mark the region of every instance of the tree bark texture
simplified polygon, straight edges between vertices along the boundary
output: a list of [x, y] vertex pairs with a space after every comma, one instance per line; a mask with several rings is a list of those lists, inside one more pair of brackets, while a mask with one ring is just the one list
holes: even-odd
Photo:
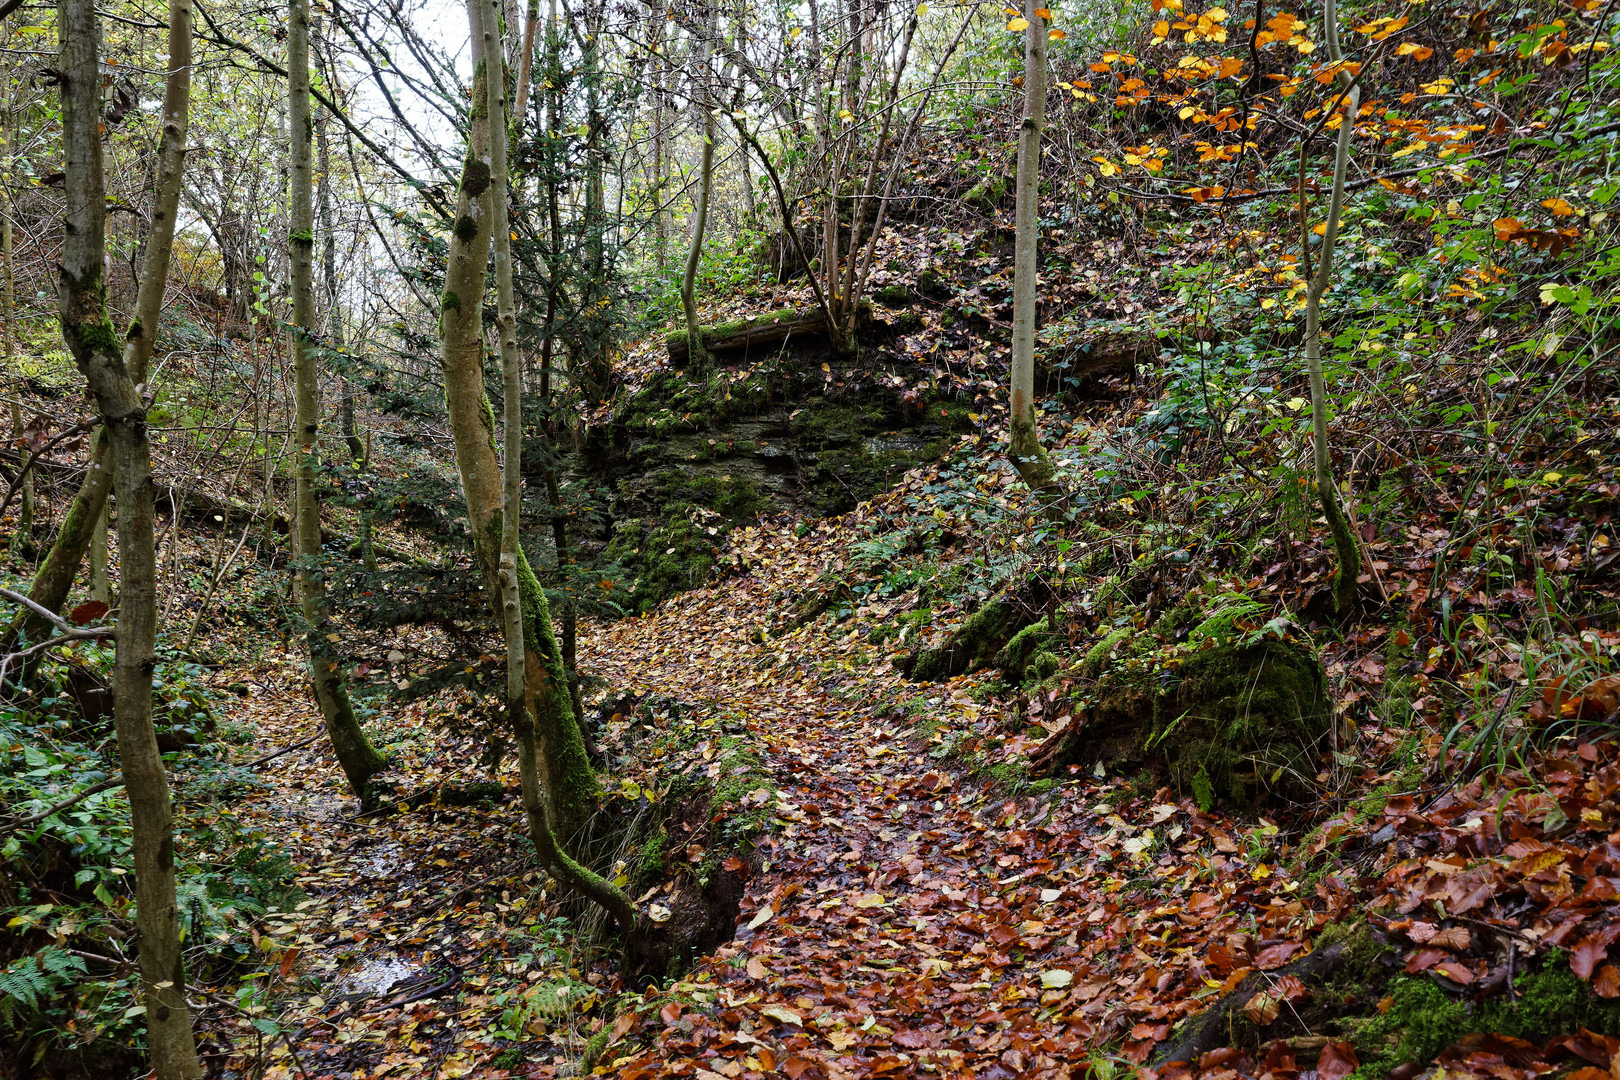
[[[1360, 557], [1356, 539], [1339, 502], [1328, 443], [1325, 384], [1321, 354], [1321, 299], [1331, 285], [1333, 253], [1342, 213], [1351, 140], [1360, 104], [1360, 85], [1341, 67], [1336, 78], [1345, 103], [1336, 144], [1331, 196], [1318, 265], [1307, 290], [1305, 347], [1311, 397], [1314, 480], [1340, 564], [1334, 582], [1335, 610], [1340, 617], [1348, 616], [1355, 609]], [[1337, 25], [1336, 0], [1324, 0], [1325, 38], [1331, 63], [1343, 64]], [[1304, 175], [1300, 185], [1302, 242], [1308, 264], [1311, 229], [1304, 213]]]
[[[491, 240], [489, 197], [490, 182], [487, 65], [481, 60], [475, 64], [469, 144], [459, 188], [440, 315], [441, 359], [448, 413], [478, 566], [496, 618], [501, 618], [500, 541], [504, 495], [494, 440], [494, 417], [484, 386], [482, 306]], [[536, 724], [537, 760], [541, 786], [547, 796], [551, 829], [566, 850], [585, 838], [601, 792], [586, 753], [582, 733], [568, 697], [566, 675], [543, 591], [520, 548], [515, 560], [525, 647], [525, 689]], [[470, 22], [482, 19], [469, 10]]]
[[1025, 108], [1019, 131], [1016, 183], [1014, 281], [1009, 408], [1009, 457], [1025, 484], [1045, 502], [1055, 493], [1054, 467], [1039, 440], [1034, 397], [1034, 360], [1038, 275], [1040, 162], [1046, 91], [1046, 29], [1036, 0], [1025, 0], [1025, 61], [1024, 74]]
[[[190, 81], [190, 10], [187, 0], [171, 0], [169, 8], [169, 68], [164, 96], [153, 224], [137, 306], [138, 315], [122, 347], [108, 317], [105, 296], [105, 185], [102, 164], [98, 19], [93, 0], [60, 0], [58, 8], [66, 209], [60, 266], [59, 311], [63, 334], [102, 416], [117, 486], [122, 598], [118, 620], [114, 683], [114, 716], [121, 765], [131, 810], [141, 997], [146, 1012], [152, 1069], [157, 1080], [189, 1080], [202, 1075], [187, 1005], [176, 899], [172, 802], [152, 722], [151, 686], [156, 629], [156, 584], [150, 451], [142, 384], [160, 307], [181, 184]], [[92, 524], [102, 511], [99, 505], [85, 516]]]
[[336, 756], [355, 795], [365, 801], [370, 778], [385, 767], [385, 758], [368, 740], [353, 709], [345, 679], [328, 633], [319, 504], [315, 488], [319, 457], [318, 437], [319, 417], [318, 356], [313, 342], [314, 316], [312, 271], [313, 225], [311, 154], [313, 131], [309, 87], [309, 0], [290, 0], [288, 12], [288, 112], [290, 124], [290, 195], [291, 347], [295, 368], [295, 429], [298, 451], [295, 481], [296, 580], [308, 651], [310, 679]]
[[[508, 663], [507, 694], [508, 716], [517, 738], [523, 805], [537, 855], [559, 881], [605, 906], [627, 934], [634, 928], [634, 910], [628, 899], [607, 881], [571, 859], [557, 844], [548, 811], [549, 793], [542, 785], [542, 763], [545, 755], [530, 708], [525, 613], [519, 577], [520, 542], [522, 435], [522, 384], [516, 332], [516, 314], [508, 218], [508, 178], [505, 76], [501, 40], [497, 32], [500, 0], [470, 0], [469, 15], [476, 57], [480, 52], [486, 67], [490, 182], [487, 194], [497, 288], [497, 320], [502, 374], [504, 446], [498, 556], [499, 606]], [[565, 678], [561, 685], [552, 680], [547, 691], [572, 714]], [[537, 598], [544, 611], [544, 593]]]

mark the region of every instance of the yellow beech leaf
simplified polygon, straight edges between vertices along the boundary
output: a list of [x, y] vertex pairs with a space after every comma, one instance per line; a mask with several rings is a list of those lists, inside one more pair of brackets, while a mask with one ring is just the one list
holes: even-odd
[[1168, 36], [1170, 28], [1169, 23], [1164, 20], [1158, 20], [1153, 27], [1153, 35], [1160, 37], [1164, 37]]
[[1010, 32], [1020, 32], [1028, 28], [1030, 24], [1026, 19], [1020, 17], [1012, 19], [1008, 24], [1007, 29]]
[[768, 1006], [759, 1010], [759, 1014], [784, 1024], [802, 1026], [803, 1020], [799, 1015], [791, 1010], [778, 1006]]
[[1054, 28], [1049, 30], [1048, 36], [1050, 40], [1063, 40], [1067, 37], [1065, 30]]
[[854, 907], [862, 909], [869, 909], [883, 906], [886, 902], [884, 897], [880, 894], [874, 893], [870, 893], [859, 897], [854, 903]]
[[1556, 216], [1570, 216], [1578, 213], [1575, 207], [1563, 199], [1555, 197], [1545, 200], [1540, 204]]
[[1037, 8], [1035, 14], [1042, 19], [1050, 20], [1052, 17], [1050, 10], [1046, 8]]
[[1060, 969], [1055, 969], [1042, 972], [1040, 977], [1042, 986], [1047, 989], [1060, 989], [1071, 985], [1073, 981], [1073, 973], [1069, 971]]

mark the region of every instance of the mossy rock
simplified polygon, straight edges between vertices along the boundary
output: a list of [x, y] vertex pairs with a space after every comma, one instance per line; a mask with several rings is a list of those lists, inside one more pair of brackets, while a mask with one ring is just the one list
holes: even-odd
[[1031, 624], [1018, 631], [995, 656], [995, 663], [1003, 672], [1010, 683], [1021, 683], [1031, 677], [1039, 679], [1053, 675], [1058, 667], [1059, 660], [1051, 650], [1054, 637], [1044, 619]]
[[911, 290], [900, 284], [890, 284], [877, 289], [872, 295], [877, 302], [888, 308], [904, 308], [910, 306], [916, 299]]
[[[1050, 588], [1042, 579], [1034, 578], [1019, 589], [1009, 589], [995, 595], [964, 621], [942, 645], [922, 650], [905, 662], [908, 676], [913, 681], [937, 681], [966, 673], [994, 662], [1022, 630], [1041, 619], [1041, 611], [1050, 597]], [[1033, 645], [1031, 636], [1025, 643]]]
[[1239, 807], [1254, 807], [1272, 793], [1306, 790], [1332, 718], [1321, 665], [1312, 648], [1297, 642], [1266, 638], [1256, 642], [1215, 642], [1166, 669], [1132, 661], [1116, 663], [1102, 671], [1090, 695], [1090, 703], [1077, 725], [1036, 758], [1042, 772], [1066, 764], [1145, 762], [1163, 768], [1176, 789], [1191, 792], [1196, 787]]

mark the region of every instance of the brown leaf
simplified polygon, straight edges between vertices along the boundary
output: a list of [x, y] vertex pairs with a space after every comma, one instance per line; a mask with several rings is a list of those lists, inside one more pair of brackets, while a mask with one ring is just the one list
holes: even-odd
[[1598, 970], [1597, 975], [1592, 984], [1593, 990], [1600, 997], [1612, 999], [1620, 996], [1620, 970], [1610, 964], [1605, 964]]
[[1582, 980], [1590, 980], [1593, 972], [1599, 963], [1606, 959], [1607, 945], [1596, 933], [1585, 938], [1575, 946], [1570, 955], [1570, 970]]
[[1343, 1080], [1359, 1067], [1359, 1060], [1352, 1045], [1348, 1042], [1335, 1043], [1330, 1042], [1324, 1046], [1317, 1064], [1317, 1072], [1321, 1080]]
[[1280, 1001], [1266, 992], [1260, 992], [1251, 997], [1242, 1009], [1243, 1015], [1256, 1025], [1262, 1027], [1272, 1024], [1277, 1018], [1280, 1011]]

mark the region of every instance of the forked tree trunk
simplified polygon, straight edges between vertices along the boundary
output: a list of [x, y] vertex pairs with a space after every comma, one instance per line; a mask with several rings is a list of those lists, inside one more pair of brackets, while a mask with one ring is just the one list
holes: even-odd
[[[152, 227], [137, 304], [138, 315], [122, 346], [108, 317], [105, 300], [105, 185], [102, 167], [98, 20], [93, 0], [59, 0], [61, 114], [67, 206], [60, 263], [59, 307], [63, 334], [102, 417], [117, 484], [122, 600], [118, 619], [113, 694], [119, 756], [131, 812], [141, 996], [148, 1027], [151, 1064], [156, 1080], [189, 1080], [202, 1075], [187, 1005], [176, 898], [171, 796], [153, 726], [151, 689], [156, 630], [156, 586], [152, 491], [145, 403], [140, 390], [156, 330], [182, 181], [191, 66], [190, 11], [187, 0], [171, 0], [168, 16], [169, 50]], [[99, 505], [88, 516], [93, 523], [100, 513]]]
[[1049, 508], [1058, 493], [1052, 464], [1039, 439], [1034, 398], [1034, 352], [1036, 333], [1036, 304], [1038, 284], [1039, 198], [1040, 159], [1046, 95], [1046, 30], [1037, 0], [1025, 0], [1025, 111], [1020, 125], [1017, 161], [1015, 224], [1015, 262], [1010, 379], [1009, 458], [1025, 483]]
[[385, 757], [369, 742], [354, 711], [334, 645], [329, 639], [319, 508], [315, 487], [319, 459], [318, 434], [318, 361], [313, 342], [314, 311], [312, 279], [313, 225], [311, 160], [312, 136], [309, 84], [309, 0], [290, 0], [288, 19], [288, 111], [291, 131], [289, 248], [291, 287], [291, 343], [295, 367], [295, 431], [298, 447], [295, 487], [296, 579], [308, 653], [310, 677], [333, 750], [356, 797], [367, 800], [369, 779], [385, 767]]
[[[526, 608], [521, 594], [519, 526], [521, 513], [522, 389], [508, 219], [508, 166], [504, 54], [498, 33], [500, 0], [470, 0], [469, 19], [476, 56], [481, 54], [486, 68], [487, 119], [489, 155], [489, 231], [493, 235], [503, 393], [504, 459], [500, 510], [498, 514], [497, 599], [507, 654], [507, 714], [518, 744], [523, 803], [532, 841], [541, 860], [559, 881], [603, 905], [627, 933], [634, 929], [634, 910], [627, 897], [601, 877], [571, 859], [558, 845], [548, 811], [549, 793], [542, 785], [542, 747], [531, 710], [531, 699], [556, 698], [570, 714], [566, 680], [555, 681], [561, 665], [548, 669], [541, 657], [534, 656], [537, 667], [531, 689], [529, 652], [525, 631]], [[545, 596], [537, 594], [538, 616], [545, 618]]]
[[[494, 417], [484, 388], [482, 306], [491, 237], [489, 195], [491, 180], [488, 69], [481, 55], [475, 62], [468, 150], [460, 183], [440, 316], [441, 356], [447, 408], [479, 571], [492, 605], [492, 614], [504, 624], [500, 555], [504, 494], [494, 440]], [[545, 793], [551, 831], [566, 851], [586, 836], [601, 793], [586, 753], [582, 733], [567, 692], [567, 679], [544, 594], [520, 548], [513, 559], [523, 630], [525, 691], [535, 723], [538, 790]], [[482, 0], [468, 0], [469, 18], [478, 52], [482, 53]]]
[[[1340, 91], [1346, 99], [1336, 145], [1332, 189], [1318, 265], [1307, 290], [1305, 343], [1311, 398], [1314, 479], [1325, 517], [1332, 535], [1339, 565], [1334, 584], [1335, 611], [1342, 618], [1355, 610], [1360, 557], [1356, 539], [1339, 504], [1327, 436], [1326, 395], [1321, 354], [1321, 299], [1331, 284], [1333, 253], [1342, 212], [1350, 145], [1360, 104], [1360, 86], [1342, 66], [1337, 75]], [[1336, 0], [1324, 0], [1325, 38], [1331, 63], [1343, 65], [1337, 26]], [[1303, 171], [1300, 178], [1301, 226], [1305, 260], [1308, 267], [1310, 228], [1304, 209], [1305, 192]]]

